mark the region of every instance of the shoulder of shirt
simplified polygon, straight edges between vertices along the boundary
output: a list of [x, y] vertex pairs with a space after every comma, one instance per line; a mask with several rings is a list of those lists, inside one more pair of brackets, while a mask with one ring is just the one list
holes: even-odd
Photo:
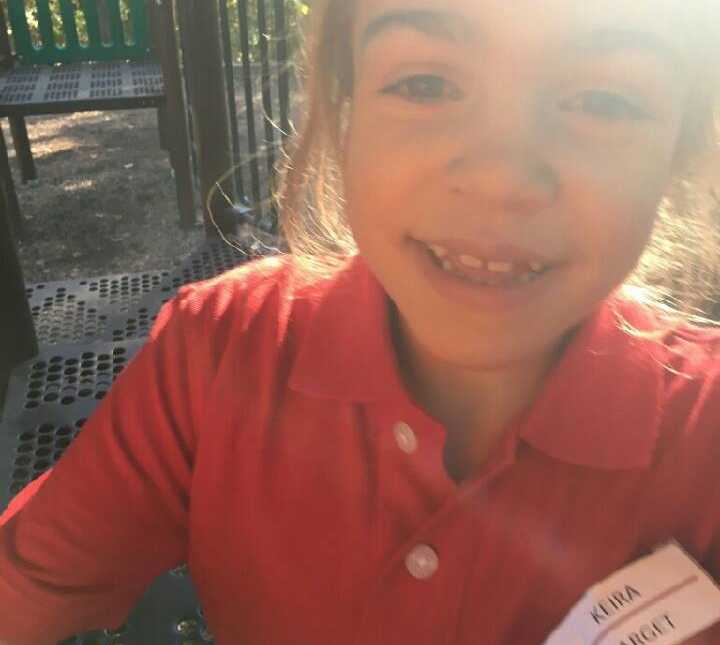
[[199, 329], [204, 337], [215, 336], [216, 344], [229, 340], [228, 334], [238, 335], [252, 327], [271, 325], [278, 332], [277, 325], [281, 325], [283, 333], [289, 323], [294, 325], [307, 319], [327, 290], [332, 278], [307, 278], [292, 256], [284, 254], [252, 260], [213, 278], [181, 287], [172, 302], [174, 307], [173, 315], [179, 314], [188, 330]]
[[637, 351], [649, 354], [658, 377], [657, 381], [661, 392], [659, 400], [661, 416], [668, 422], [665, 427], [682, 428], [689, 432], [691, 427], [717, 426], [718, 445], [720, 446], [720, 325], [701, 326], [681, 320], [667, 318], [654, 307], [631, 301], [618, 301], [621, 306], [615, 311], [620, 314], [621, 322], [628, 339], [624, 346], [629, 358], [638, 357]]
[[233, 298], [246, 295], [257, 290], [264, 292], [286, 286], [292, 270], [292, 264], [288, 256], [278, 255], [247, 261], [230, 270], [208, 279], [184, 285], [178, 290], [176, 298], [190, 314], [205, 312], [210, 313], [211, 317], [224, 312], [234, 304]]
[[663, 391], [662, 404], [669, 423], [665, 424], [667, 431], [690, 441], [693, 437], [709, 448], [720, 449], [720, 327], [711, 326], [703, 327], [687, 323], [681, 323], [668, 327], [663, 334], [661, 348], [658, 354], [658, 367], [661, 371]]
[[690, 324], [681, 324], [667, 329], [663, 336], [661, 358], [668, 392], [689, 387], [697, 387], [701, 384], [707, 385], [713, 382], [719, 385], [720, 369], [720, 327], [702, 327]]
[[673, 477], [684, 478], [689, 475], [702, 482], [716, 481], [717, 460], [720, 455], [720, 326], [701, 326], [667, 318], [650, 306], [631, 302], [622, 306], [620, 310], [626, 340], [621, 345], [629, 361], [640, 361], [657, 376], [647, 382], [657, 389], [656, 409], [657, 437], [654, 461]]
[[668, 391], [688, 384], [713, 378], [720, 369], [720, 324], [703, 326], [688, 322], [683, 319], [673, 319], [666, 317], [654, 307], [629, 300], [616, 299], [614, 308], [621, 324], [630, 341], [625, 347], [644, 347], [643, 351], [650, 351], [662, 373]]

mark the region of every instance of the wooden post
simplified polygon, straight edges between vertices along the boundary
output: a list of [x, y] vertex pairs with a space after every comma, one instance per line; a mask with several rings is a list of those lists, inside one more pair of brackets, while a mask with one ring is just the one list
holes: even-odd
[[9, 121], [13, 143], [15, 149], [17, 162], [21, 172], [21, 178], [23, 183], [37, 179], [37, 172], [32, 154], [31, 146], [24, 117], [20, 116], [10, 116]]
[[[37, 173], [32, 155], [30, 142], [28, 136], [24, 116], [17, 115], [9, 117], [11, 133], [16, 153], [16, 157], [21, 173], [22, 181], [26, 182], [37, 178]], [[13, 67], [14, 59], [7, 27], [7, 22], [3, 8], [0, 5], [0, 69], [8, 70]]]
[[0, 125], [0, 200], [2, 200], [6, 216], [14, 228], [14, 232], [18, 238], [24, 239], [26, 234], [25, 225], [18, 201], [8, 157], [8, 153], [3, 132]]
[[[0, 419], [2, 416], [7, 386], [11, 372], [15, 365], [30, 358], [38, 353], [38, 346], [33, 321], [25, 291], [25, 287], [13, 232], [13, 225], [18, 235], [22, 235], [24, 231], [23, 223], [9, 165], [4, 136], [0, 127]], [[7, 69], [13, 65], [13, 61], [4, 12], [0, 8], [0, 66]]]
[[32, 317], [27, 299], [25, 286], [9, 215], [6, 198], [0, 199], [0, 413], [11, 371], [19, 363], [30, 358], [38, 353], [38, 346]]
[[231, 137], [225, 80], [223, 66], [218, 0], [183, 0], [178, 6], [182, 42], [184, 46], [183, 58], [197, 153], [201, 195], [206, 232], [210, 237], [217, 234], [213, 219], [223, 232], [233, 233], [233, 219], [225, 217], [229, 205], [217, 190], [208, 210], [206, 204], [207, 196], [217, 180], [232, 167]]
[[149, 15], [156, 54], [162, 68], [165, 98], [165, 103], [158, 110], [158, 116], [161, 144], [169, 153], [170, 161], [174, 172], [181, 227], [187, 229], [195, 225], [195, 204], [189, 130], [185, 97], [182, 79], [179, 46], [176, 38], [174, 0], [152, 0]]

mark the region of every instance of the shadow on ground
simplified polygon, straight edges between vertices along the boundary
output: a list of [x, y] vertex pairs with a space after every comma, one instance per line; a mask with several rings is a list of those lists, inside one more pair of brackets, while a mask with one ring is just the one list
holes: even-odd
[[171, 268], [205, 236], [202, 230], [184, 231], [179, 228], [174, 181], [166, 153], [160, 148], [155, 110], [112, 111], [29, 118], [27, 124], [38, 172], [38, 180], [22, 185], [7, 129], [6, 134], [19, 200], [28, 231], [27, 237], [19, 246], [26, 281], [31, 282], [89, 277], [109, 273], [135, 272]]

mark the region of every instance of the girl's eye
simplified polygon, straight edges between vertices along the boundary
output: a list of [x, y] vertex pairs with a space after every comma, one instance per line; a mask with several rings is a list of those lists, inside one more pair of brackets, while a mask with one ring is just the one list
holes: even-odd
[[651, 114], [620, 94], [606, 91], [588, 91], [560, 103], [561, 109], [569, 111], [581, 111], [598, 118], [610, 121], [639, 121], [651, 118]]
[[463, 96], [459, 88], [440, 76], [429, 74], [421, 74], [405, 78], [383, 89], [382, 94], [395, 94], [413, 102], [422, 103], [428, 103], [439, 102], [444, 100], [455, 101], [461, 100]]

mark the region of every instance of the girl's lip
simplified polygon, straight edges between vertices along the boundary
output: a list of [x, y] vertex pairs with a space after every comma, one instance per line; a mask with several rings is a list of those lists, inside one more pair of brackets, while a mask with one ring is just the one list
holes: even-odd
[[510, 243], [491, 243], [454, 239], [415, 239], [415, 241], [428, 247], [433, 246], [443, 247], [451, 255], [468, 255], [488, 261], [506, 261], [516, 263], [538, 263], [546, 267], [550, 267], [554, 264], [547, 256], [531, 249]]

